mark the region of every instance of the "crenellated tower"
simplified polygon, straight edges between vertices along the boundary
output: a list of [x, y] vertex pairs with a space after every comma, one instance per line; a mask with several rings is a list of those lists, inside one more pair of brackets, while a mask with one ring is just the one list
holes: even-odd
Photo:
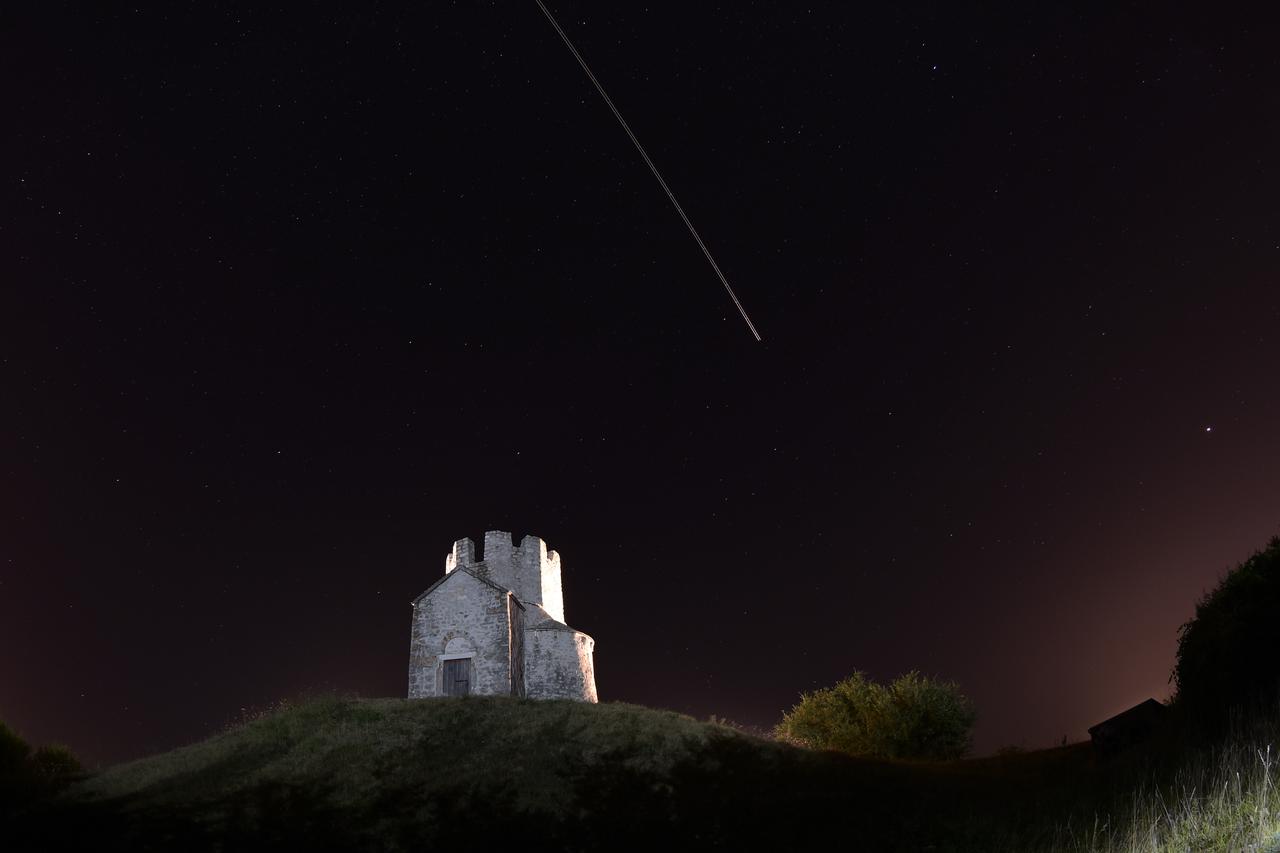
[[448, 574], [459, 568], [463, 568], [504, 588], [512, 590], [523, 603], [540, 605], [554, 620], [565, 622], [560, 554], [548, 549], [544, 540], [537, 536], [526, 535], [516, 544], [511, 534], [504, 531], [487, 531], [484, 535], [482, 559], [477, 561], [475, 543], [469, 537], [457, 540], [445, 560], [445, 573]]

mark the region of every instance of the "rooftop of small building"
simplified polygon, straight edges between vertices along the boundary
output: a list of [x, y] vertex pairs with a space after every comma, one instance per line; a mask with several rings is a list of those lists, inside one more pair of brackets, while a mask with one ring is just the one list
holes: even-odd
[[440, 578], [410, 602], [414, 607], [452, 578], [459, 575], [465, 575], [491, 589], [496, 593], [504, 595], [510, 593], [520, 608], [528, 613], [533, 621], [525, 630], [536, 631], [563, 631], [591, 637], [586, 633], [552, 617], [541, 604], [522, 602], [515, 593], [472, 571], [465, 567], [460, 567]]
[[1113, 728], [1144, 724], [1156, 716], [1164, 712], [1166, 708], [1163, 704], [1153, 698], [1148, 699], [1094, 725], [1087, 730], [1091, 736], [1098, 732]]
[[[458, 567], [454, 571], [444, 575], [412, 600], [410, 604], [415, 606], [422, 600], [428, 596], [450, 579], [461, 574], [468, 576], [500, 593], [505, 594], [512, 591], [464, 567]], [[517, 603], [523, 610], [526, 605], [513, 595]]]

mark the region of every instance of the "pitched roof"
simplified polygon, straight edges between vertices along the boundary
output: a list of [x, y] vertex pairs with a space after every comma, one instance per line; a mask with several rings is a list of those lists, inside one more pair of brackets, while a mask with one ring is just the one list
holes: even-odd
[[[465, 574], [500, 593], [506, 594], [511, 591], [504, 587], [465, 568], [459, 567], [439, 579], [411, 601], [414, 606], [431, 594], [444, 583], [451, 578], [459, 574]], [[524, 606], [517, 597], [516, 601], [523, 608]]]
[[566, 631], [590, 637], [585, 633], [551, 617], [547, 612], [544, 607], [533, 602], [528, 607], [535, 619], [541, 615], [541, 619], [526, 627], [526, 631]]
[[547, 620], [525, 629], [531, 631], [546, 631], [550, 630], [565, 631], [576, 633], [583, 633], [563, 623], [552, 619]]
[[1092, 736], [1119, 728], [1146, 725], [1166, 710], [1164, 705], [1154, 699], [1150, 698], [1118, 714], [1091, 727], [1087, 731]]

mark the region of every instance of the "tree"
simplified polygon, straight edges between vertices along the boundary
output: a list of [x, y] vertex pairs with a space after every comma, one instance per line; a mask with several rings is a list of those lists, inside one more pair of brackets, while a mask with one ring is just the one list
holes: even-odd
[[1280, 537], [1273, 537], [1266, 547], [1232, 569], [1197, 603], [1194, 617], [1180, 628], [1175, 667], [1172, 678], [1176, 686], [1175, 702], [1209, 725], [1225, 723], [1232, 711], [1254, 711], [1260, 704], [1273, 713], [1280, 695], [1280, 658], [1275, 653], [1280, 644]]
[[884, 686], [868, 680], [864, 673], [857, 672], [833, 686], [802, 695], [800, 703], [784, 715], [775, 732], [780, 738], [810, 748], [835, 750], [856, 755], [903, 759], [948, 760], [963, 757], [971, 747], [971, 732], [976, 716], [973, 706], [956, 684], [926, 677], [912, 671]]

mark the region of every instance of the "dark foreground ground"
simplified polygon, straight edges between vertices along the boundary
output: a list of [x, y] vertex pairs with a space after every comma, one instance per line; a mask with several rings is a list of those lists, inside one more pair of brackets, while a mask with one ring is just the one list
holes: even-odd
[[935, 765], [880, 762], [808, 752], [672, 713], [629, 705], [474, 698], [415, 701], [320, 699], [289, 707], [188, 747], [116, 767], [82, 780], [54, 800], [10, 810], [0, 847], [7, 850], [310, 850], [437, 850], [800, 849], [885, 850], [1024, 850], [1046, 845], [1066, 813], [1086, 816], [1105, 793], [1107, 774], [1096, 769], [1086, 744], [1006, 757]]

